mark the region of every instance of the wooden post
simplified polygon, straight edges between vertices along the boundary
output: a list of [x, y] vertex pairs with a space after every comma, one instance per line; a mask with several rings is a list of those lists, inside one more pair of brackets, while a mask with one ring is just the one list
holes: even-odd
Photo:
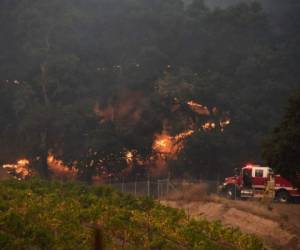
[[166, 194], [167, 196], [169, 193], [169, 189], [170, 177], [168, 177], [167, 181]]
[[87, 228], [91, 229], [91, 230], [93, 234], [93, 238], [91, 244], [91, 249], [94, 250], [104, 250], [105, 248], [104, 243], [104, 239], [103, 232], [101, 226], [102, 225], [96, 224], [84, 224]]
[[159, 201], [160, 197], [160, 182], [161, 181], [157, 180], [157, 198]]
[[148, 176], [147, 185], [147, 196], [150, 197], [150, 183], [149, 178]]
[[104, 250], [103, 237], [102, 231], [100, 226], [98, 225], [96, 226], [94, 226], [94, 245], [93, 250]]

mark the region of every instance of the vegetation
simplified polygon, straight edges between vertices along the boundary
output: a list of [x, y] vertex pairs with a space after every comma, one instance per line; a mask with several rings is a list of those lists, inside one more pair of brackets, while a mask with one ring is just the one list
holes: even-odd
[[[225, 175], [235, 167], [247, 161], [260, 161], [261, 140], [281, 115], [283, 105], [292, 91], [298, 87], [300, 77], [299, 64], [299, 5], [284, 1], [272, 12], [264, 10], [258, 2], [239, 3], [222, 8], [208, 8], [202, 0], [189, 1], [187, 5], [180, 0], [59, 0], [47, 1], [25, 0], [1, 0], [0, 7], [1, 54], [0, 59], [0, 164], [12, 162], [22, 157], [29, 159], [32, 166], [43, 176], [48, 177], [47, 156], [50, 151], [67, 164], [75, 163], [82, 180], [90, 181], [91, 176], [103, 173], [120, 173], [127, 165], [123, 155], [125, 150], [132, 150], [145, 159], [150, 158], [154, 134], [163, 132], [165, 120], [171, 125], [169, 131], [173, 135], [191, 127], [201, 128], [206, 118], [188, 111], [185, 106], [187, 101], [194, 100], [212, 110], [217, 106], [220, 115], [226, 115], [232, 120], [223, 132], [216, 129], [205, 133], [200, 129], [185, 141], [184, 149], [178, 156], [178, 161], [170, 163], [176, 175], [187, 174], [195, 177], [216, 178], [215, 174]], [[286, 2], [285, 14], [279, 18], [276, 14]], [[182, 109], [173, 109], [179, 105]]]
[[265, 141], [264, 148], [264, 156], [266, 160], [269, 165], [274, 167], [281, 175], [287, 178], [293, 182], [300, 187], [299, 180], [296, 175], [300, 173], [300, 129], [299, 125], [300, 119], [300, 90], [291, 97], [284, 116], [280, 124], [274, 130]]
[[90, 249], [93, 241], [93, 236], [90, 225], [96, 224], [100, 225], [104, 233], [104, 241], [107, 249], [256, 249], [262, 249], [262, 243], [256, 237], [242, 233], [237, 229], [225, 228], [218, 222], [209, 222], [205, 220], [193, 220], [188, 218], [183, 211], [165, 207], [147, 198], [134, 198], [128, 195], [118, 193], [108, 187], [102, 186], [94, 187], [72, 183], [47, 182], [36, 179], [28, 181], [17, 181], [11, 180], [0, 183], [0, 248], [4, 250], [9, 249]]

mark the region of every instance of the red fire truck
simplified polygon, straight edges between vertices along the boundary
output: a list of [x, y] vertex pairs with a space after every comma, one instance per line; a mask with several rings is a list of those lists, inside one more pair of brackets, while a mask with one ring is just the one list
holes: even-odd
[[267, 188], [270, 181], [273, 181], [272, 190], [272, 197], [279, 202], [284, 203], [291, 201], [296, 198], [300, 198], [300, 190], [295, 187], [287, 180], [279, 175], [275, 175], [272, 169], [268, 167], [264, 166], [248, 164], [240, 170], [241, 171], [232, 177], [227, 177], [224, 182], [220, 187], [220, 192], [230, 199], [235, 199], [239, 198], [243, 199], [252, 198], [263, 198], [266, 194]]

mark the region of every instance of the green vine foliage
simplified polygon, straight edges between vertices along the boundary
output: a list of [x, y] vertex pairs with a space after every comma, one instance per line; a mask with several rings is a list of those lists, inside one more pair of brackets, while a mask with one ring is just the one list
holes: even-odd
[[219, 222], [209, 222], [205, 220], [192, 220], [181, 210], [166, 207], [148, 198], [135, 198], [129, 195], [119, 193], [107, 186], [88, 186], [77, 183], [48, 182], [37, 179], [26, 181], [9, 180], [0, 183], [0, 249], [6, 250], [11, 249], [53, 249], [57, 250], [70, 249], [91, 249], [93, 242], [93, 228], [96, 224], [102, 230], [105, 249], [263, 249], [262, 242], [254, 236], [243, 233], [237, 229], [223, 227]]

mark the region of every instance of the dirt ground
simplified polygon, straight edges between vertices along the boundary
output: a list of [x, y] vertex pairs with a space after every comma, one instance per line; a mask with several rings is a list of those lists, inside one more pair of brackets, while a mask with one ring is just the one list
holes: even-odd
[[195, 218], [205, 218], [209, 220], [218, 220], [227, 226], [240, 228], [244, 232], [254, 234], [261, 238], [265, 245], [266, 249], [282, 249], [286, 250], [291, 249], [300, 249], [300, 204], [289, 204], [263, 203], [259, 201], [242, 201], [238, 200], [234, 201], [223, 198], [216, 195], [206, 195], [202, 186], [197, 187], [193, 186], [179, 193], [172, 194], [161, 201], [161, 203], [171, 207], [178, 208], [186, 210], [189, 215]]

